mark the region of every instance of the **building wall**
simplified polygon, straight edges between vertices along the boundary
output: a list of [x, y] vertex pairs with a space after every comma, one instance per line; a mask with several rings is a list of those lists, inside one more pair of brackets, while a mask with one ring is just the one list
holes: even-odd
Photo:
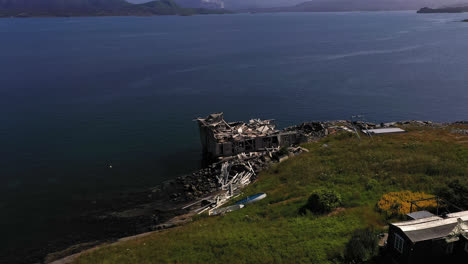
[[[412, 251], [412, 247], [413, 245], [412, 243], [401, 230], [390, 224], [389, 229], [389, 233], [387, 241], [387, 249], [390, 254], [395, 262], [401, 264], [405, 264], [410, 263], [410, 259]], [[395, 247], [395, 242], [397, 233], [403, 240], [404, 238], [403, 252], [399, 252]]]
[[280, 146], [284, 147], [288, 147], [292, 145], [302, 143], [300, 135], [296, 133], [291, 133], [252, 138], [245, 139], [244, 141], [238, 141], [218, 143], [215, 138], [212, 131], [204, 127], [200, 127], [200, 134], [203, 150], [204, 153], [211, 157], [230, 156], [239, 154], [245, 152], [262, 151], [266, 148], [272, 148]]
[[223, 150], [221, 155], [225, 156], [229, 156], [233, 155], [232, 143], [230, 142], [226, 142], [222, 144], [223, 146], [222, 150]]
[[[396, 264], [413, 264], [422, 263], [426, 264], [433, 263], [468, 263], [468, 251], [465, 251], [465, 245], [468, 241], [463, 238], [453, 244], [453, 251], [447, 251], [448, 244], [445, 242], [445, 238], [436, 239], [412, 243], [402, 231], [394, 226], [390, 225], [389, 230], [389, 235], [387, 241], [387, 250]], [[395, 247], [396, 234], [404, 239], [403, 253], [400, 253]]]
[[462, 237], [461, 237], [459, 242], [457, 244], [454, 249], [455, 250], [455, 254], [454, 254], [457, 259], [464, 259], [467, 263], [468, 261], [468, 241], [466, 238]]

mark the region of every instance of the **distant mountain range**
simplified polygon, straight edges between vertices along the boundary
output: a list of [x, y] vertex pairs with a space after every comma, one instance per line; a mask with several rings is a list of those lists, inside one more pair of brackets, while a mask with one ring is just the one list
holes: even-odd
[[[302, 0], [173, 0], [181, 6], [186, 7], [225, 8], [231, 10], [262, 12], [318, 12], [361, 11], [376, 11], [399, 10], [417, 10], [423, 7], [437, 8], [442, 5], [449, 6], [462, 6], [467, 0], [381, 0], [312, 0], [308, 1]], [[127, 0], [136, 3], [141, 3], [149, 0]]]
[[[416, 10], [420, 13], [451, 13], [468, 12], [468, 4], [462, 5], [468, 0], [445, 0], [444, 7], [438, 8], [441, 0], [322, 0], [313, 0], [306, 2], [302, 0], [160, 0], [156, 1], [140, 0], [127, 0], [133, 3], [122, 0], [0, 0], [0, 17], [74, 16], [140, 16], [163, 15], [188, 15], [197, 14], [230, 13], [223, 8], [254, 12], [314, 12], [367, 11], [404, 10]], [[289, 4], [293, 6], [280, 6]]]
[[[467, 0], [308, 0], [222, 0], [174, 0], [183, 7], [200, 7], [225, 8], [231, 10], [244, 10], [244, 11], [274, 8], [280, 11], [313, 11], [317, 12], [330, 11], [370, 11], [393, 10], [417, 10], [423, 7], [437, 8], [443, 5], [459, 5], [467, 2]], [[149, 0], [127, 0], [134, 3], [141, 3]]]
[[[217, 9], [221, 9], [225, 8], [225, 4], [223, 0], [175, 0], [177, 4], [184, 7], [191, 8], [204, 8]], [[135, 1], [139, 1], [137, 0], [132, 0]]]
[[425, 7], [418, 10], [418, 13], [459, 13], [468, 12], [468, 4], [464, 4], [464, 5], [448, 7], [432, 8]]
[[[311, 0], [313, 1], [304, 2], [293, 6], [285, 7], [260, 8], [251, 10], [257, 12], [329, 12], [352, 11], [381, 11], [404, 10], [417, 10], [424, 6], [429, 7], [440, 7], [440, 0]], [[457, 4], [463, 1], [459, 0], [447, 0], [444, 4]]]
[[152, 1], [140, 4], [136, 4], [130, 3], [124, 0], [0, 0], [0, 17], [31, 17], [54, 16], [140, 16], [163, 15], [186, 15], [199, 14], [224, 13], [227, 11], [196, 8], [187, 8], [181, 7], [172, 0], [166, 0]]
[[[197, 7], [220, 8], [225, 8], [231, 10], [242, 10], [254, 8], [263, 8], [285, 6], [289, 6], [304, 2], [305, 0], [175, 0], [176, 3], [183, 7]], [[129, 2], [134, 3], [144, 3], [150, 0], [128, 0]]]

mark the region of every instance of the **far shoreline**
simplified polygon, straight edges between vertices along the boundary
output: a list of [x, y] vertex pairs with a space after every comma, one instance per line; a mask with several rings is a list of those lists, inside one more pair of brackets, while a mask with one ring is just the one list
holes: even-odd
[[[321, 14], [330, 14], [365, 13], [409, 13], [422, 14], [416, 12], [419, 10], [409, 9], [404, 9], [402, 10], [361, 10], [339, 11], [330, 11], [326, 10], [322, 11], [291, 11], [287, 10], [281, 11], [275, 11], [239, 10], [224, 10], [227, 12], [211, 13], [203, 13], [181, 14], [159, 14], [137, 15], [69, 15], [37, 15], [23, 16], [19, 15], [9, 16], [0, 14], [0, 19], [10, 19], [45, 18], [83, 18], [106, 17], [132, 17], [137, 18], [160, 17], [176, 16], [179, 17], [187, 17], [205, 15], [240, 15], [245, 14], [249, 15], [264, 14], [295, 14], [299, 13], [306, 14], [312, 13]], [[218, 9], [212, 9], [215, 11]]]

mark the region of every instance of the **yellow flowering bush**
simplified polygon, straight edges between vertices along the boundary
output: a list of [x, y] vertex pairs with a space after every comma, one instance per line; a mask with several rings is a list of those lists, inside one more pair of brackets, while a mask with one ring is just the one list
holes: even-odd
[[[395, 216], [401, 216], [410, 213], [411, 204], [410, 202], [412, 201], [434, 197], [433, 195], [426, 194], [423, 192], [419, 192], [404, 191], [400, 192], [391, 192], [383, 195], [377, 204], [379, 210], [386, 213], [388, 217]], [[434, 198], [430, 200], [416, 202], [418, 207], [413, 206], [413, 211], [424, 209], [429, 209], [437, 207], [437, 202]]]

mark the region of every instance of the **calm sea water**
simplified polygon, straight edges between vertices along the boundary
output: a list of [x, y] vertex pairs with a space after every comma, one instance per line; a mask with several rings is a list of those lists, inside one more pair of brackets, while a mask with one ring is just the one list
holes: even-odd
[[365, 113], [368, 120], [376, 122], [409, 119], [447, 121], [468, 120], [468, 23], [456, 22], [468, 17], [463, 14], [444, 14], [418, 15], [413, 12], [366, 13], [302, 13], [219, 15], [184, 17], [142, 17], [7, 19], [0, 19], [0, 220], [3, 238], [0, 253], [5, 254], [18, 247], [36, 247], [69, 233], [75, 227], [63, 224], [67, 215], [79, 213], [73, 204], [119, 193], [148, 187], [200, 167], [200, 154], [197, 128], [192, 118], [223, 110], [228, 120], [247, 120], [255, 117], [276, 119], [280, 127], [310, 120], [348, 119], [352, 114]]

